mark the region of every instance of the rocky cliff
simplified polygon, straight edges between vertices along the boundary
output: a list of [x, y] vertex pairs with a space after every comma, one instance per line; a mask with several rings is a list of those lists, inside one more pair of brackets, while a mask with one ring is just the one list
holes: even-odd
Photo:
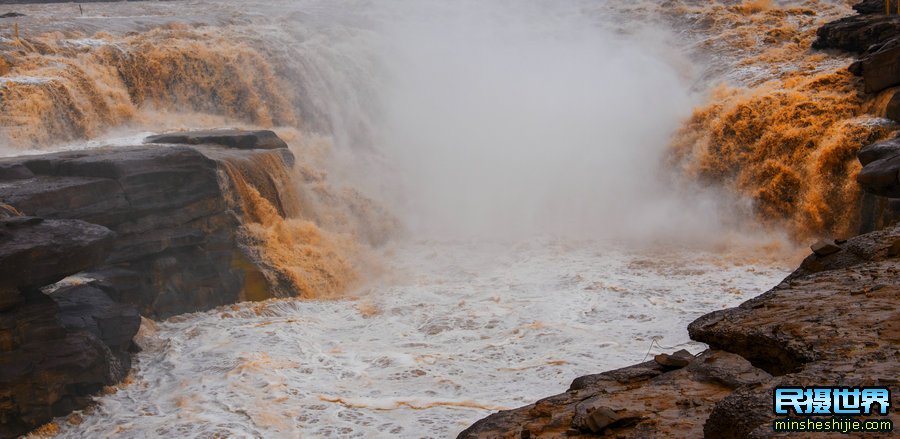
[[[814, 48], [847, 51], [855, 54], [860, 58], [848, 68], [854, 74], [863, 78], [866, 92], [877, 94], [875, 109], [876, 115], [900, 122], [900, 15], [884, 15], [884, 2], [877, 0], [866, 0], [853, 7], [860, 13], [824, 25], [818, 30]], [[895, 138], [862, 147], [857, 156], [863, 167], [856, 179], [866, 193], [862, 207], [862, 231], [871, 231], [900, 217], [900, 145]], [[888, 198], [879, 199], [872, 196]]]
[[[288, 168], [293, 164], [293, 156], [283, 143], [270, 149], [272, 133], [247, 135], [243, 142], [237, 134], [228, 132], [209, 136], [205, 142], [195, 141], [195, 145], [155, 144], [124, 146], [14, 158], [0, 161], [0, 201], [27, 215], [51, 219], [77, 219], [106, 227], [117, 233], [109, 257], [102, 263], [92, 267], [87, 276], [101, 283], [117, 285], [115, 300], [136, 305], [147, 317], [162, 318], [181, 313], [202, 310], [248, 298], [247, 283], [261, 276], [250, 259], [250, 251], [241, 240], [239, 227], [244, 211], [228, 169], [264, 156], [265, 163]], [[261, 178], [250, 180], [255, 189], [283, 215], [296, 212], [289, 182], [266, 177], [279, 174], [277, 169], [263, 169]], [[174, 142], [182, 139], [150, 140]]]
[[261, 203], [280, 219], [299, 215], [299, 204], [289, 172], [295, 157], [273, 132], [215, 131], [152, 137], [144, 144], [0, 159], [0, 349], [0, 437], [14, 436], [88, 403], [92, 394], [125, 378], [129, 369], [132, 338], [140, 326], [140, 315], [161, 318], [247, 300], [258, 300], [291, 293], [284, 283], [285, 274], [261, 258], [260, 244], [246, 229], [247, 224], [260, 221], [250, 209]]

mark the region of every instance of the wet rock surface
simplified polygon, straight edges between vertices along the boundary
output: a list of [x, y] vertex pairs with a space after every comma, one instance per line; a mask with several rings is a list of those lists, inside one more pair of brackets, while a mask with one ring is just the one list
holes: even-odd
[[41, 218], [22, 216], [0, 219], [0, 285], [15, 288], [35, 288], [54, 283], [68, 276], [99, 264], [107, 257], [112, 246], [115, 234], [105, 227], [77, 220], [49, 220]]
[[141, 322], [135, 306], [114, 303], [105, 291], [88, 284], [59, 288], [50, 296], [39, 289], [103, 262], [111, 252], [115, 234], [105, 227], [78, 220], [60, 220], [11, 215], [0, 221], [0, 437], [13, 437], [36, 427], [52, 418], [88, 404], [91, 394], [124, 378], [129, 369], [131, 341]]
[[[117, 301], [137, 305], [142, 314], [155, 318], [207, 309], [240, 301], [246, 273], [246, 254], [239, 241], [240, 208], [223, 168], [228, 161], [244, 161], [252, 164], [252, 158], [263, 155], [274, 155], [266, 164], [279, 163], [287, 168], [294, 162], [289, 150], [233, 149], [211, 146], [178, 146], [143, 145], [103, 148], [0, 160], [0, 168], [25, 169], [33, 175], [22, 179], [23, 172], [4, 178], [0, 175], [0, 202], [12, 206], [24, 214], [53, 219], [78, 219], [106, 227], [117, 233], [110, 255], [103, 264], [93, 264], [92, 276], [113, 285]], [[285, 212], [284, 202], [271, 178], [258, 178], [260, 195], [268, 198], [280, 212]], [[256, 139], [257, 131], [246, 135], [237, 133], [233, 143], [242, 145], [247, 135]], [[228, 138], [219, 131], [218, 138]]]
[[[655, 360], [614, 371], [577, 378], [567, 392], [544, 399], [532, 405], [493, 414], [460, 433], [459, 438], [584, 437], [694, 437], [741, 438], [774, 436], [772, 404], [774, 386], [888, 386], [895, 396], [900, 390], [900, 282], [900, 260], [891, 249], [900, 245], [900, 226], [852, 238], [838, 245], [839, 250], [824, 256], [811, 255], [803, 266], [770, 291], [735, 308], [712, 313], [695, 320], [688, 328], [692, 338], [711, 346], [685, 366], [674, 369]], [[896, 424], [900, 419], [895, 410], [889, 416]], [[678, 354], [665, 355], [663, 363]]]
[[199, 145], [216, 145], [239, 149], [272, 149], [287, 148], [287, 144], [273, 132], [269, 130], [246, 131], [242, 130], [208, 130], [202, 131], [180, 132], [151, 136], [146, 139], [145, 143]]
[[900, 15], [884, 15], [884, 3], [866, 1], [856, 7], [860, 14], [843, 18], [822, 26], [817, 33], [817, 39], [812, 46], [817, 49], [836, 49], [860, 54], [859, 60], [850, 67], [851, 72], [864, 78], [866, 92], [875, 93], [900, 84]]
[[[227, 168], [241, 165], [248, 174], [260, 166], [292, 166], [293, 156], [271, 132], [242, 132], [181, 134], [202, 141], [196, 146], [147, 145], [114, 147], [13, 158], [0, 159], [0, 437], [16, 437], [52, 419], [87, 405], [95, 393], [124, 379], [130, 368], [130, 353], [138, 349], [132, 341], [141, 323], [141, 313], [157, 319], [244, 300], [245, 278], [259, 271], [239, 232], [243, 213]], [[280, 212], [290, 211], [278, 182], [263, 169], [255, 179], [243, 180]]]

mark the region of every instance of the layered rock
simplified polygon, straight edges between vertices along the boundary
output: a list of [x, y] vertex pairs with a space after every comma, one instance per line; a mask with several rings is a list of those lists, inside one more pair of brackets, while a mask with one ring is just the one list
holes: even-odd
[[864, 2], [857, 7], [861, 14], [843, 18], [827, 24], [819, 29], [813, 47], [820, 49], [837, 49], [860, 54], [860, 59], [850, 67], [851, 72], [864, 78], [866, 93], [876, 93], [900, 84], [900, 15], [884, 15], [884, 2], [880, 4], [880, 14], [873, 12], [876, 2]]
[[272, 131], [266, 130], [249, 131], [248, 130], [211, 130], [164, 134], [149, 137], [145, 139], [145, 143], [201, 145], [218, 145], [238, 149], [272, 149], [287, 148], [287, 144]]
[[863, 167], [856, 179], [865, 191], [876, 195], [893, 198], [900, 198], [900, 138], [880, 142], [866, 146], [858, 152], [858, 158]]
[[[0, 160], [0, 201], [26, 214], [50, 218], [78, 219], [105, 226], [117, 233], [109, 258], [91, 270], [90, 277], [114, 288], [117, 301], [137, 305], [144, 316], [162, 318], [181, 313], [208, 309], [244, 299], [244, 285], [249, 277], [258, 277], [258, 271], [240, 242], [241, 204], [227, 170], [230, 163], [246, 163], [263, 156], [267, 165], [288, 168], [293, 164], [293, 157], [287, 149], [227, 149], [213, 145], [181, 146], [151, 144], [136, 146], [122, 146]], [[283, 214], [292, 209], [289, 205], [293, 197], [283, 195], [288, 183], [265, 177], [252, 180], [251, 184]], [[231, 144], [227, 142], [229, 132], [219, 135], [217, 144], [246, 146], [245, 138], [271, 139], [271, 135], [237, 134]], [[262, 169], [261, 174], [269, 175], [278, 169]], [[268, 147], [277, 142], [266, 140]]]
[[258, 251], [242, 231], [243, 222], [255, 219], [240, 191], [248, 192], [266, 202], [279, 217], [295, 214], [299, 208], [288, 174], [294, 157], [271, 131], [250, 132], [230, 131], [187, 133], [149, 139], [153, 144], [111, 147], [0, 160], [0, 437], [13, 437], [87, 404], [94, 393], [125, 378], [130, 367], [130, 351], [143, 314], [157, 319], [244, 300], [269, 298], [277, 279], [257, 257]]
[[[772, 290], [735, 308], [712, 313], [695, 320], [689, 327], [690, 336], [711, 346], [683, 367], [664, 359], [576, 379], [567, 392], [538, 401], [532, 405], [491, 415], [461, 433], [460, 438], [587, 437], [688, 437], [747, 438], [773, 436], [773, 389], [777, 386], [888, 386], [895, 396], [900, 390], [900, 351], [900, 285], [895, 281], [900, 272], [900, 226], [837, 243], [839, 250], [824, 256], [811, 255], [803, 266]], [[889, 416], [896, 424], [900, 418], [894, 410]]]
[[15, 437], [51, 419], [86, 404], [92, 393], [122, 380], [129, 370], [131, 341], [141, 322], [135, 306], [113, 303], [106, 291], [88, 283], [59, 288], [50, 295], [44, 294], [40, 288], [103, 262], [112, 250], [115, 234], [107, 228], [77, 220], [48, 220], [11, 214], [0, 220], [0, 437]]

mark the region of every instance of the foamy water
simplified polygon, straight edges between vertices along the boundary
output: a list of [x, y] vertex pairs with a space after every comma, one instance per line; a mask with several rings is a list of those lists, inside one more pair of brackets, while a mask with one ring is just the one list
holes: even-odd
[[689, 340], [685, 325], [704, 313], [733, 306], [768, 289], [787, 273], [775, 263], [739, 263], [732, 257], [687, 250], [642, 252], [597, 242], [565, 243], [552, 240], [534, 240], [525, 244], [421, 241], [385, 252], [389, 273], [375, 286], [358, 293], [359, 299], [331, 301], [288, 300], [246, 304], [177, 317], [161, 324], [137, 358], [132, 382], [113, 394], [100, 397], [77, 426], [60, 419], [62, 437], [450, 437], [495, 410], [528, 404], [539, 398], [564, 391], [575, 377], [643, 361], [654, 340], [668, 351], [684, 348], [696, 353], [704, 347]]

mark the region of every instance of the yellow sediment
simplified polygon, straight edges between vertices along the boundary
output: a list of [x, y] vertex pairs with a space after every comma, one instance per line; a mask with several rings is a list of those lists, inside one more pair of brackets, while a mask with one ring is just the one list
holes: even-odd
[[696, 109], [677, 134], [671, 147], [671, 160], [689, 175], [707, 183], [723, 185], [752, 200], [755, 213], [764, 223], [785, 227], [800, 241], [823, 235], [850, 236], [858, 230], [861, 192], [854, 179], [860, 168], [855, 156], [859, 148], [886, 136], [894, 127], [884, 123], [875, 123], [866, 115], [872, 110], [873, 98], [863, 93], [861, 81], [846, 70], [846, 63], [810, 49], [818, 25], [840, 14], [825, 2], [809, 1], [803, 7], [779, 8], [768, 2], [745, 2], [739, 6], [713, 8], [713, 29], [722, 29], [724, 42], [745, 53], [738, 67], [751, 67], [766, 73], [741, 85], [722, 84], [712, 90], [707, 103]]
[[176, 26], [170, 26], [138, 34], [116, 37], [101, 33], [93, 36], [94, 45], [81, 45], [72, 43], [78, 36], [50, 33], [21, 40], [22, 44], [8, 44], [0, 48], [4, 55], [0, 64], [0, 134], [10, 146], [20, 148], [45, 147], [55, 142], [92, 138], [112, 127], [143, 120], [142, 110], [209, 113], [265, 127], [296, 124], [296, 120], [281, 83], [268, 63], [258, 52], [241, 43], [235, 43], [209, 33]]
[[[359, 278], [348, 256], [354, 252], [355, 246], [351, 240], [323, 230], [310, 221], [282, 214], [273, 202], [298, 199], [288, 179], [281, 186], [288, 191], [263, 196], [258, 188], [265, 185], [258, 182], [254, 185], [252, 178], [260, 176], [246, 171], [247, 166], [242, 166], [233, 161], [226, 161], [224, 166], [237, 194], [245, 221], [244, 229], [258, 247], [263, 261], [280, 275], [288, 279], [296, 296], [309, 299], [335, 297], [346, 291]], [[277, 170], [286, 168], [281, 164], [272, 163], [262, 169], [276, 173], [267, 175], [265, 179], [277, 179]], [[260, 292], [254, 290], [247, 299], [256, 299]], [[280, 203], [281, 210], [291, 210]], [[259, 158], [264, 161], [269, 159]]]

